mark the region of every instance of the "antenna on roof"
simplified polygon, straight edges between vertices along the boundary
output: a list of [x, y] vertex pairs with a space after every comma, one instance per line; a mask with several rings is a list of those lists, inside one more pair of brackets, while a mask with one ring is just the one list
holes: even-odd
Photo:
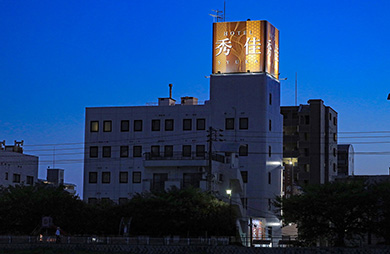
[[224, 22], [224, 16], [219, 15], [223, 13], [223, 11], [217, 10], [213, 10], [212, 11], [216, 13], [214, 14], [208, 14], [213, 17], [213, 22], [220, 22], [222, 19]]

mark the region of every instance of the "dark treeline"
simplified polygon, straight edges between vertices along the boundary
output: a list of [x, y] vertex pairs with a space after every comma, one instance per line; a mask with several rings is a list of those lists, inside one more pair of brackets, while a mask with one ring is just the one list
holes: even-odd
[[360, 240], [363, 239], [369, 242], [370, 236], [375, 236], [380, 239], [380, 243], [390, 245], [390, 183], [386, 182], [371, 184], [367, 184], [362, 181], [354, 181], [345, 182], [336, 182], [320, 185], [309, 185], [304, 187], [302, 193], [288, 198], [280, 198], [274, 203], [278, 208], [283, 210], [283, 217], [284, 223], [296, 223], [298, 230], [298, 236], [304, 245], [313, 246], [320, 242], [326, 242], [331, 246], [348, 246], [359, 245]]
[[131, 218], [130, 235], [167, 236], [165, 235], [199, 236], [209, 235], [224, 236], [233, 234], [234, 226], [234, 213], [230, 213], [229, 205], [219, 200], [212, 195], [193, 188], [181, 190], [173, 189], [167, 192], [138, 194], [125, 204], [120, 205], [104, 200], [96, 204], [88, 204], [82, 201], [76, 196], [71, 195], [60, 187], [56, 188], [48, 185], [40, 184], [33, 186], [19, 186], [0, 189], [0, 234], [29, 235], [40, 230], [42, 217], [49, 216], [53, 218], [53, 224], [60, 227], [67, 235], [118, 235], [120, 224], [122, 218]]

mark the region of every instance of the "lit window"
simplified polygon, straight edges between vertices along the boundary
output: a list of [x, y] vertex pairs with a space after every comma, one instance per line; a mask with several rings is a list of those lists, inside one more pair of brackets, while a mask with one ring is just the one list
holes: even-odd
[[112, 121], [103, 121], [103, 132], [111, 132], [112, 130]]
[[91, 121], [90, 124], [90, 131], [93, 132], [98, 132], [99, 130], [99, 121]]
[[121, 123], [121, 132], [129, 132], [130, 127], [128, 126], [130, 125], [129, 120], [122, 120]]
[[228, 130], [234, 130], [234, 118], [226, 118], [225, 121], [225, 129]]
[[107, 184], [105, 183], [110, 183], [110, 172], [102, 172], [102, 183]]

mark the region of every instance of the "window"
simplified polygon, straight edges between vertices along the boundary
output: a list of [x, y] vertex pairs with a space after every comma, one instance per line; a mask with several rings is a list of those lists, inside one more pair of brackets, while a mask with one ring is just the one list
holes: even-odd
[[196, 126], [197, 130], [205, 130], [206, 128], [206, 126], [205, 119], [197, 119]]
[[183, 130], [185, 131], [192, 130], [192, 119], [183, 119]]
[[305, 141], [308, 141], [310, 138], [310, 134], [306, 132], [305, 131], [304, 136]]
[[27, 176], [26, 179], [26, 184], [29, 185], [33, 185], [34, 181], [34, 177], [32, 176]]
[[270, 158], [272, 154], [272, 148], [270, 145], [268, 148], [268, 154]]
[[272, 93], [269, 93], [269, 105], [272, 105]]
[[120, 172], [119, 175], [119, 183], [128, 183], [128, 172]]
[[272, 131], [272, 122], [273, 121], [269, 120], [269, 131]]
[[6, 172], [5, 175], [5, 180], [8, 180], [9, 176], [8, 178], [8, 172]]
[[199, 157], [205, 157], [205, 145], [196, 145], [196, 156]]
[[151, 130], [154, 131], [160, 131], [160, 121], [159, 119], [156, 119], [152, 120], [152, 126]]
[[103, 121], [103, 132], [111, 132], [112, 130], [112, 121], [110, 121], [106, 120], [108, 121]]
[[201, 187], [200, 186], [201, 174], [197, 173], [184, 173], [183, 176], [183, 188], [186, 188], [191, 186], [197, 188]]
[[20, 183], [20, 174], [13, 174], [13, 183]]
[[239, 156], [248, 156], [248, 145], [243, 145], [239, 147]]
[[173, 157], [173, 145], [167, 145], [165, 146], [164, 147], [164, 157]]
[[129, 155], [129, 147], [127, 146], [120, 146], [120, 157], [128, 157]]
[[337, 133], [334, 133], [333, 136], [334, 141], [337, 141]]
[[110, 158], [111, 156], [111, 146], [103, 146], [103, 157], [106, 158]]
[[308, 148], [304, 148], [304, 154], [306, 157], [310, 156], [310, 150]]
[[174, 129], [174, 120], [172, 119], [166, 119], [165, 122], [165, 131], [173, 131]]
[[337, 164], [333, 163], [333, 171], [336, 172], [337, 170], [336, 169], [336, 165]]
[[305, 117], [305, 124], [308, 125], [310, 124], [310, 117], [311, 116], [307, 115]]
[[93, 132], [98, 132], [99, 130], [99, 121], [91, 121], [90, 124], [90, 131]]
[[90, 149], [90, 158], [97, 158], [98, 156], [98, 146], [91, 146]]
[[105, 184], [110, 183], [110, 172], [102, 172], [102, 183]]
[[332, 115], [333, 114], [329, 113], [329, 118], [330, 122], [332, 119]]
[[166, 173], [157, 173], [153, 174], [153, 182], [152, 189], [155, 191], [164, 191], [165, 187], [165, 181], [169, 180], [168, 179], [168, 174]]
[[225, 121], [225, 129], [228, 130], [234, 130], [234, 118], [226, 118]]
[[310, 172], [310, 164], [306, 164], [304, 165], [305, 167], [305, 172], [308, 172], [306, 173]]
[[333, 120], [333, 124], [336, 125], [337, 125], [337, 117], [334, 117]]
[[248, 118], [240, 118], [239, 121], [239, 129], [243, 130], [247, 130], [248, 128]]
[[137, 171], [133, 172], [133, 178], [132, 182], [135, 183], [141, 183], [141, 172]]
[[271, 199], [268, 199], [268, 210], [271, 211], [272, 209], [272, 203]]
[[191, 157], [191, 145], [183, 145], [182, 148], [182, 156], [185, 157]]
[[133, 157], [142, 157], [142, 146], [133, 146]]
[[137, 131], [142, 131], [142, 120], [134, 120], [134, 129], [135, 133]]
[[271, 184], [271, 172], [268, 172], [268, 184]]
[[121, 132], [129, 132], [130, 127], [128, 126], [130, 125], [129, 120], [122, 120], [121, 123]]
[[333, 148], [333, 156], [336, 157], [337, 156], [337, 152], [336, 148]]
[[248, 183], [248, 171], [241, 171], [241, 175], [243, 182], [244, 183]]
[[89, 183], [97, 183], [97, 172], [89, 172]]
[[151, 157], [159, 157], [160, 155], [160, 146], [151, 146]]

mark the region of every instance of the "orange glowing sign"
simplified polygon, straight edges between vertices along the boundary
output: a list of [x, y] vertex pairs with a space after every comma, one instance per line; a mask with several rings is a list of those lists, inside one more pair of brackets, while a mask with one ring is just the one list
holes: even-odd
[[252, 72], [266, 72], [276, 78], [279, 76], [279, 31], [267, 21], [244, 21], [240, 22], [219, 22], [213, 24], [213, 54], [212, 73], [229, 73]]

